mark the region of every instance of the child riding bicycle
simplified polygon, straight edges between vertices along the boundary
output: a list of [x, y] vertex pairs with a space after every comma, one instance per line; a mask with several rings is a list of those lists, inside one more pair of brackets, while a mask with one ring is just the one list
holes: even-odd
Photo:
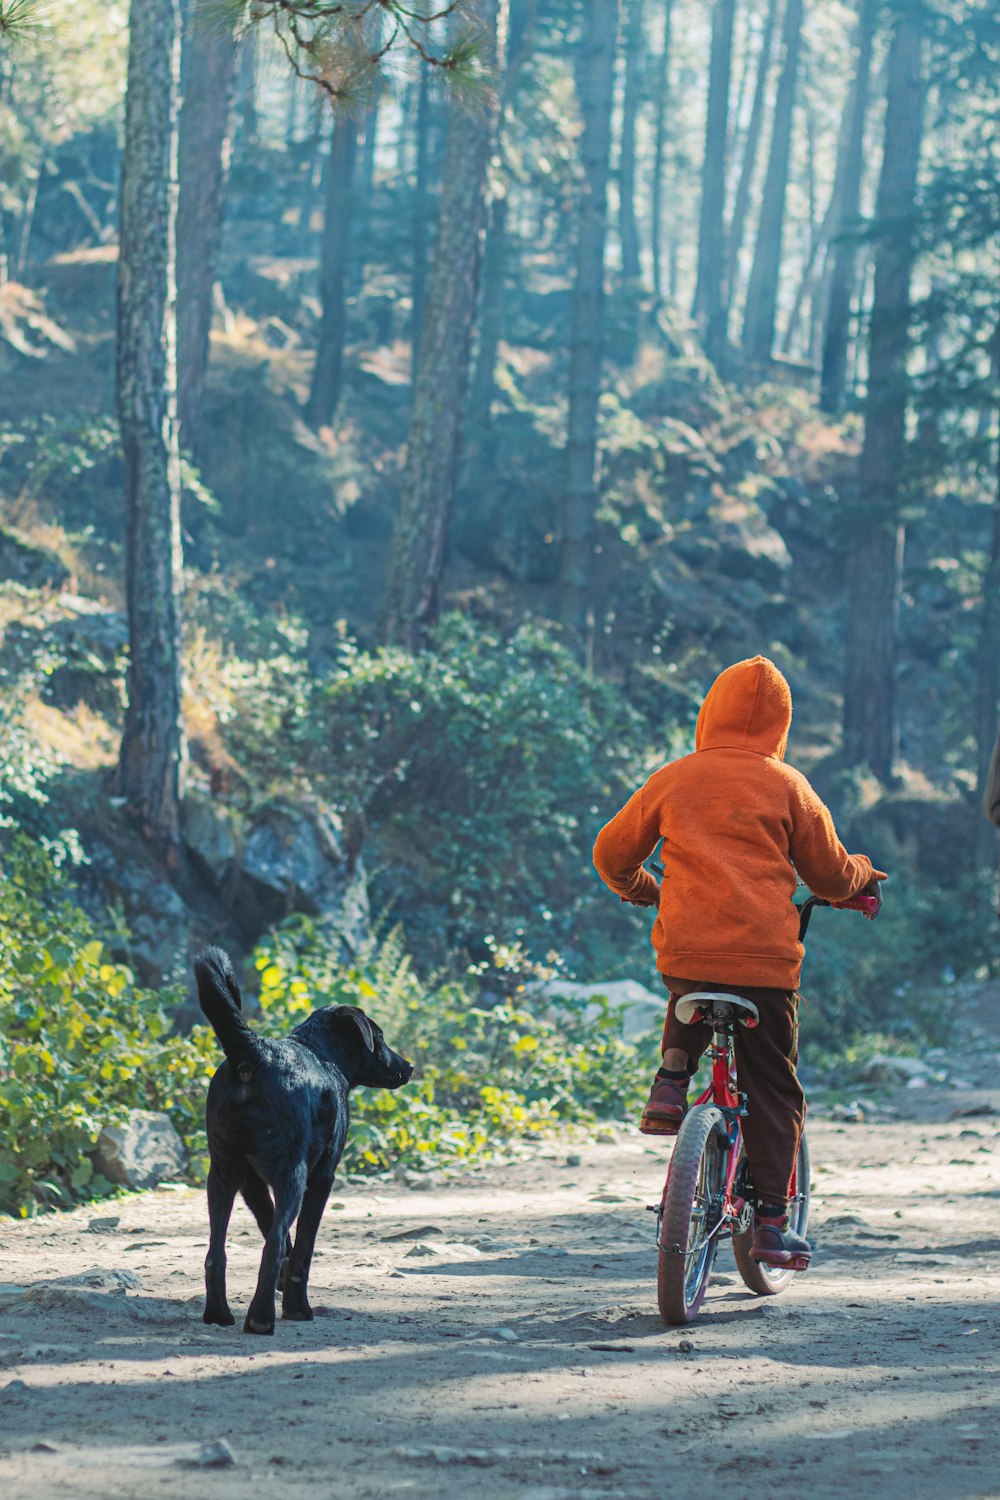
[[[682, 1024], [674, 1014], [677, 1000], [698, 989], [740, 994], [756, 1004], [761, 1020], [755, 1029], [736, 1028], [736, 1064], [749, 1112], [743, 1123], [747, 1155], [757, 1197], [752, 1257], [767, 1265], [803, 1264], [811, 1247], [788, 1227], [789, 1191], [805, 1113], [805, 1099], [796, 1071], [798, 986], [803, 955], [793, 897], [798, 875], [816, 896], [838, 903], [863, 893], [878, 896], [878, 883], [887, 877], [864, 855], [848, 855], [837, 836], [830, 814], [804, 776], [783, 762], [793, 710], [788, 682], [771, 661], [760, 655], [727, 668], [715, 681], [698, 714], [695, 752], [656, 771], [597, 836], [593, 860], [602, 880], [626, 902], [659, 908], [651, 935], [660, 974], [670, 993], [661, 1061], [639, 1129], [653, 1135], [675, 1135], [686, 1112], [689, 1081], [713, 1035], [707, 1024]], [[661, 885], [642, 865], [659, 843], [665, 874]]]

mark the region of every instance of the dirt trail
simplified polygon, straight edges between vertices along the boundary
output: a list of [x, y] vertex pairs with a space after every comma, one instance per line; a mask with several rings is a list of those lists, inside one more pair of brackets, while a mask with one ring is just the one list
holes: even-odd
[[[1000, 1115], [950, 1117], [956, 1108], [1000, 1103], [1000, 1092], [901, 1094], [902, 1107], [926, 1118], [843, 1125], [813, 1120], [815, 1268], [782, 1297], [760, 1300], [746, 1293], [725, 1249], [702, 1317], [691, 1330], [664, 1329], [655, 1312], [653, 1218], [643, 1207], [658, 1195], [666, 1150], [632, 1134], [598, 1146], [569, 1146], [493, 1167], [427, 1192], [369, 1184], [337, 1189], [321, 1232], [312, 1325], [280, 1324], [273, 1340], [204, 1327], [200, 1320], [205, 1218], [201, 1193], [171, 1189], [32, 1223], [0, 1226], [0, 1481], [21, 1497], [193, 1497], [222, 1500], [249, 1493], [351, 1500], [395, 1495], [496, 1500], [646, 1500], [667, 1494], [686, 1500], [723, 1484], [734, 1500], [769, 1492], [837, 1498], [876, 1490], [881, 1500], [1000, 1497], [1000, 1384]], [[260, 1249], [255, 1227], [239, 1207], [230, 1242], [230, 1298], [240, 1317], [250, 1296]], [[196, 1466], [204, 1444], [228, 1440], [236, 1465], [215, 1469]]]

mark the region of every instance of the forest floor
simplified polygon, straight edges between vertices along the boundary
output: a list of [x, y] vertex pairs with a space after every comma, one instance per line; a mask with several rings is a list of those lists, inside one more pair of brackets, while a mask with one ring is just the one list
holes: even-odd
[[[898, 1118], [850, 1124], [812, 1119], [814, 1268], [782, 1296], [760, 1300], [746, 1292], [725, 1249], [701, 1316], [690, 1330], [665, 1329], [656, 1314], [653, 1215], [668, 1147], [622, 1131], [614, 1141], [551, 1145], [422, 1191], [383, 1182], [339, 1185], [321, 1231], [312, 1291], [317, 1317], [313, 1324], [279, 1324], [273, 1340], [200, 1322], [205, 1219], [201, 1192], [169, 1188], [0, 1230], [0, 1480], [19, 1500], [64, 1497], [225, 1500], [248, 1493], [344, 1500], [392, 1496], [537, 1500], [689, 1499], [713, 1485], [739, 1500], [790, 1484], [787, 1494], [838, 1498], [877, 1489], [882, 1500], [1000, 1497], [1000, 1221], [1000, 1091], [927, 1088], [897, 1093]], [[260, 1240], [242, 1205], [230, 1229], [230, 1298], [240, 1321], [255, 1278]], [[220, 1438], [233, 1449], [228, 1467], [203, 1467]]]

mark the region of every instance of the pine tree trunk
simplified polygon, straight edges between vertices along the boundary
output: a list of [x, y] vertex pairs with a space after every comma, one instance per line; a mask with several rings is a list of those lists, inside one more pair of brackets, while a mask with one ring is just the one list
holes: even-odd
[[363, 292], [367, 249], [371, 240], [372, 210], [375, 182], [375, 172], [380, 116], [380, 100], [376, 98], [365, 116], [361, 132], [360, 148], [355, 175], [357, 179], [352, 198], [354, 209], [352, 216], [353, 225], [351, 237], [354, 253], [349, 256], [348, 277], [352, 295], [357, 296]]
[[773, 348], [779, 282], [782, 257], [782, 244], [803, 19], [803, 0], [787, 0], [782, 36], [783, 58], [776, 97], [772, 138], [765, 181], [753, 263], [748, 284], [743, 330], [743, 350], [749, 364], [761, 368], [768, 366]]
[[654, 157], [651, 190], [651, 215], [650, 242], [654, 293], [658, 299], [663, 295], [663, 196], [667, 139], [668, 106], [670, 101], [669, 79], [671, 56], [673, 0], [663, 0], [664, 8], [662, 47], [658, 66], [659, 84], [654, 133]]
[[723, 278], [725, 259], [725, 186], [735, 0], [717, 0], [713, 8], [705, 146], [703, 162], [698, 247], [698, 266], [693, 316], [701, 331], [704, 348], [710, 360], [718, 366], [725, 351], [727, 318], [723, 298]]
[[217, 25], [210, 0], [199, 0], [192, 19], [185, 60], [178, 154], [179, 197], [177, 219], [177, 325], [178, 421], [181, 445], [192, 452], [197, 448], [198, 420], [209, 357], [213, 286], [222, 231], [230, 156], [230, 126], [237, 45], [235, 31]]
[[[990, 544], [982, 586], [982, 603], [977, 644], [975, 710], [977, 762], [977, 791], [980, 802], [984, 799], [988, 774], [998, 731], [998, 713], [1000, 709], [1000, 424], [998, 426], [995, 479], [996, 485], [992, 511]], [[996, 833], [984, 819], [979, 822], [981, 863], [995, 858]], [[992, 373], [994, 390], [1000, 377], [1000, 323], [995, 328], [992, 343]]]
[[602, 361], [602, 321], [610, 141], [619, 0], [587, 0], [580, 49], [581, 109], [584, 124], [582, 146], [583, 180], [580, 187], [570, 354], [570, 379], [565, 484], [561, 514], [559, 596], [561, 621], [579, 642], [584, 639], [587, 623], [598, 479], [597, 421]]
[[[411, 650], [421, 650], [437, 617], [447, 529], [451, 513], [464, 410], [468, 391], [471, 344], [487, 198], [487, 170], [496, 130], [498, 101], [494, 93], [471, 115], [452, 104], [436, 238], [430, 274], [399, 507], [393, 531], [382, 608], [382, 638]], [[486, 60], [495, 57], [498, 34], [504, 36], [505, 0], [478, 0], [475, 11], [483, 27]]]
[[812, 227], [806, 256], [781, 344], [782, 353], [788, 355], [793, 353], [806, 302], [814, 303], [818, 285], [822, 278], [825, 257], [823, 253], [831, 234], [835, 217], [838, 187], [835, 181], [826, 210], [820, 223]]
[[870, 331], [864, 443], [859, 474], [860, 493], [866, 509], [858, 542], [849, 561], [850, 590], [844, 706], [844, 758], [849, 765], [866, 765], [885, 783], [892, 776], [896, 727], [895, 698], [897, 618], [901, 576], [902, 528], [899, 517], [906, 457], [907, 364], [910, 314], [910, 284], [915, 255], [915, 204], [923, 119], [922, 36], [919, 16], [913, 10], [901, 12], [893, 33], [887, 65], [887, 100], [884, 147], [876, 210], [878, 236]]
[[310, 426], [317, 430], [331, 421], [340, 398], [347, 322], [347, 286], [350, 240], [350, 218], [349, 205], [353, 167], [356, 153], [357, 129], [355, 122], [346, 117], [336, 121], [327, 165], [324, 228], [321, 254], [319, 286], [322, 311], [316, 355], [305, 415]]
[[535, 0], [513, 0], [510, 5], [502, 98], [497, 129], [501, 144], [495, 169], [503, 174], [505, 188], [490, 201], [483, 259], [479, 313], [479, 338], [469, 403], [469, 420], [486, 449], [490, 448], [490, 418], [496, 387], [495, 375], [506, 306], [506, 274], [509, 232], [507, 185], [509, 178], [509, 165], [504, 159], [502, 144], [505, 128], [515, 109], [521, 66], [529, 45], [535, 19]]
[[865, 124], [869, 100], [872, 52], [880, 0], [859, 0], [857, 61], [848, 117], [848, 134], [842, 159], [841, 183], [836, 194], [837, 204], [829, 290], [826, 307], [822, 358], [820, 404], [823, 410], [833, 414], [844, 409], [846, 391], [852, 300], [856, 289], [857, 239], [860, 226], [860, 197], [864, 163]]
[[482, 291], [479, 320], [479, 344], [469, 403], [470, 426], [482, 439], [487, 436], [496, 384], [495, 376], [505, 305], [507, 242], [507, 198], [499, 195], [491, 201], [483, 262]]
[[985, 795], [987, 774], [998, 731], [998, 710], [1000, 706], [1000, 464], [998, 464], [997, 487], [992, 513], [991, 543], [982, 588], [983, 595], [976, 665], [976, 699], [977, 783], [980, 800]]
[[153, 841], [168, 847], [177, 846], [185, 757], [181, 704], [182, 682], [180, 589], [182, 568], [179, 517], [180, 477], [176, 422], [176, 333], [175, 240], [177, 197], [177, 137], [181, 27], [178, 0], [133, 0], [130, 21], [118, 276], [116, 381], [124, 460], [126, 516], [126, 583], [130, 647], [127, 708], [118, 771], [119, 789]]
[[755, 174], [766, 106], [768, 81], [770, 76], [774, 38], [777, 22], [779, 0], [769, 0], [761, 42], [754, 94], [728, 237], [726, 271], [727, 300], [732, 304], [738, 279], [739, 259], [745, 233], [747, 213]]
[[315, 202], [321, 195], [325, 177], [326, 153], [324, 146], [324, 133], [331, 115], [324, 93], [311, 85], [312, 92], [308, 100], [309, 122], [306, 135], [300, 147], [303, 160], [297, 192], [296, 253], [307, 258], [313, 251], [312, 213]]
[[250, 25], [244, 32], [239, 48], [239, 78], [237, 86], [238, 106], [238, 117], [237, 124], [240, 148], [249, 153], [256, 147], [258, 136], [257, 87], [257, 60], [258, 38], [256, 25]]
[[639, 236], [636, 209], [636, 127], [642, 91], [644, 40], [643, 26], [644, 14], [644, 0], [629, 0], [625, 30], [625, 65], [619, 167], [619, 227], [621, 247], [623, 284], [637, 288], [641, 277]]
[[424, 324], [428, 262], [428, 201], [430, 185], [430, 131], [431, 121], [429, 68], [425, 66], [420, 71], [416, 117], [416, 161], [414, 207], [411, 234], [411, 340], [413, 373], [415, 379], [421, 334]]

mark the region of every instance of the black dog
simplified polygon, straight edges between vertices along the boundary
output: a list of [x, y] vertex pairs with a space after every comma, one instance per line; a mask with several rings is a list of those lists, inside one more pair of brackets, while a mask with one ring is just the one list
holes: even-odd
[[[388, 1048], [379, 1027], [358, 1008], [342, 1005], [316, 1010], [284, 1040], [269, 1040], [252, 1031], [241, 1013], [241, 996], [229, 958], [220, 948], [206, 948], [195, 964], [200, 1005], [227, 1055], [208, 1087], [207, 1130], [211, 1166], [207, 1186], [211, 1241], [205, 1263], [206, 1293], [205, 1322], [228, 1326], [235, 1322], [226, 1298], [226, 1234], [236, 1194], [240, 1191], [266, 1240], [257, 1285], [244, 1325], [246, 1332], [274, 1334], [275, 1296], [280, 1273], [284, 1268], [282, 1318], [312, 1320], [306, 1286], [317, 1232], [343, 1148], [349, 1123], [348, 1095], [355, 1084], [397, 1089], [412, 1077], [412, 1064]], [[289, 1231], [297, 1219], [294, 1241]]]

